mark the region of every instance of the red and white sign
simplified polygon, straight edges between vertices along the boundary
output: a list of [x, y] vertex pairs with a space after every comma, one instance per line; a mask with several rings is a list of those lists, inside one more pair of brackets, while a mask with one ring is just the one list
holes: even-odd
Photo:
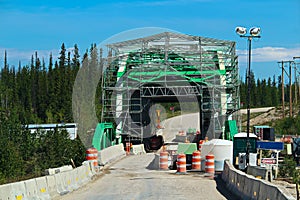
[[261, 162], [265, 164], [276, 164], [276, 158], [263, 158]]

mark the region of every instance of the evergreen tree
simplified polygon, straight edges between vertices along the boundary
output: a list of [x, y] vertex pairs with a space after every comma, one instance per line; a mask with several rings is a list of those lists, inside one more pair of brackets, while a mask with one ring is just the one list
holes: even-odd
[[263, 102], [262, 99], [264, 95], [262, 94], [264, 93], [261, 83], [260, 79], [257, 79], [257, 88], [256, 90], [258, 99], [257, 100], [255, 106], [259, 107], [263, 106]]
[[270, 106], [274, 105], [272, 103], [272, 87], [271, 78], [269, 77], [267, 81], [266, 91], [265, 93], [265, 97], [266, 105], [264, 106]]
[[250, 74], [250, 89], [251, 87], [250, 92], [250, 105], [253, 106], [257, 105], [258, 98], [257, 94], [256, 87], [255, 77], [253, 71], [251, 71]]
[[55, 104], [55, 83], [55, 75], [53, 69], [53, 58], [52, 53], [50, 53], [48, 70], [47, 77], [47, 86], [48, 84], [47, 89], [48, 87], [47, 92], [48, 104], [47, 109], [45, 115], [46, 113], [47, 118], [46, 122], [49, 123], [53, 123], [55, 122], [54, 115], [55, 112], [54, 109], [56, 105]]
[[261, 101], [261, 106], [266, 106], [267, 105], [266, 98], [265, 99], [266, 95], [266, 89], [267, 91], [266, 81], [267, 80], [263, 79], [261, 85], [262, 91], [264, 95], [260, 97]]
[[40, 71], [39, 69], [38, 84], [38, 94], [37, 98], [38, 106], [37, 110], [38, 112], [38, 116], [41, 121], [45, 121], [47, 117], [46, 118], [46, 113], [48, 102], [49, 104], [47, 97], [47, 75], [45, 63], [43, 58], [42, 63], [42, 67]]
[[74, 51], [72, 60], [71, 64], [72, 74], [72, 82], [74, 82], [78, 71], [80, 67], [80, 62], [79, 57], [80, 59], [79, 50], [77, 44], [75, 44], [74, 47]]

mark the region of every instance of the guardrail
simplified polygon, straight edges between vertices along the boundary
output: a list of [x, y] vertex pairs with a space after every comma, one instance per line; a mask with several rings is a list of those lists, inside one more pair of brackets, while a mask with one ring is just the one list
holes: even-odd
[[224, 170], [222, 173], [222, 180], [226, 183], [227, 187], [230, 191], [238, 196], [242, 199], [266, 199], [287, 200], [295, 200], [295, 198], [289, 194], [284, 193], [281, 189], [265, 180], [258, 179], [241, 171], [236, 169], [231, 165], [229, 161], [226, 160], [224, 166]]

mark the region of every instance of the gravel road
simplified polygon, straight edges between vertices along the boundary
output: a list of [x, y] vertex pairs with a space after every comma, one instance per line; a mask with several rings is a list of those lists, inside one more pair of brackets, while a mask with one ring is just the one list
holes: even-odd
[[170, 142], [175, 138], [179, 131], [186, 131], [190, 128], [194, 128], [197, 130], [201, 129], [200, 128], [199, 121], [199, 113], [192, 113], [190, 114], [189, 114], [178, 116], [165, 120], [161, 123], [164, 128], [165, 129], [160, 129], [157, 134], [159, 135], [163, 135], [166, 142]]
[[103, 171], [103, 175], [98, 177], [97, 179], [80, 189], [57, 199], [63, 200], [84, 199], [92, 200], [111, 199], [122, 199], [126, 200], [139, 199], [155, 200], [194, 199], [205, 200], [212, 199], [216, 200], [231, 199], [237, 199], [227, 192], [221, 180], [217, 177], [215, 180], [204, 177], [204, 174], [199, 172], [190, 173], [186, 175], [179, 175], [175, 174], [175, 171], [163, 171], [148, 169], [155, 155], [153, 154], [145, 154], [141, 155], [134, 155], [128, 156], [114, 164], [107, 169]]
[[[276, 107], [266, 107], [262, 108], [252, 108], [250, 109], [250, 113], [265, 112], [267, 112], [275, 108]], [[247, 114], [247, 109], [241, 109], [241, 114]]]
[[[134, 155], [128, 156], [103, 170], [102, 175], [98, 176], [95, 180], [78, 190], [57, 199], [65, 200], [82, 199], [94, 200], [109, 199], [118, 199], [130, 200], [134, 199], [159, 200], [190, 199], [209, 200], [238, 199], [227, 191], [222, 181], [218, 176], [214, 179], [210, 179], [204, 176], [203, 172], [192, 173], [190, 172], [186, 175], [177, 175], [175, 170], [165, 171], [160, 171], [153, 168], [152, 162], [155, 158], [155, 154]], [[166, 141], [172, 141], [180, 130], [186, 130], [189, 128], [194, 128], [199, 129], [198, 113], [193, 113], [168, 119], [161, 123], [165, 128], [160, 130], [160, 134], [164, 135]]]

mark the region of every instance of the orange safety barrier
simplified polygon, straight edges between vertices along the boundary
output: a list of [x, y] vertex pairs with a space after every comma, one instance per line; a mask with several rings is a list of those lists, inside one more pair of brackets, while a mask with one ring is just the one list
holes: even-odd
[[194, 151], [192, 157], [192, 169], [196, 170], [200, 170], [201, 168], [201, 152], [199, 151]]
[[95, 148], [90, 148], [86, 150], [86, 160], [92, 162], [93, 164], [93, 166], [98, 166], [98, 150]]
[[132, 143], [126, 142], [126, 155], [129, 155], [130, 154], [131, 144]]
[[206, 141], [203, 140], [200, 140], [199, 143], [199, 145], [198, 148], [200, 152], [202, 148], [202, 144]]
[[177, 157], [177, 173], [180, 174], [185, 174], [186, 172], [186, 155], [184, 154], [178, 154]]
[[207, 175], [207, 176], [214, 177], [215, 170], [214, 161], [214, 155], [212, 154], [208, 154], [207, 156], [206, 154], [205, 167], [205, 171]]
[[160, 152], [159, 168], [162, 170], [168, 170], [168, 155], [169, 155], [167, 151], [164, 151]]

